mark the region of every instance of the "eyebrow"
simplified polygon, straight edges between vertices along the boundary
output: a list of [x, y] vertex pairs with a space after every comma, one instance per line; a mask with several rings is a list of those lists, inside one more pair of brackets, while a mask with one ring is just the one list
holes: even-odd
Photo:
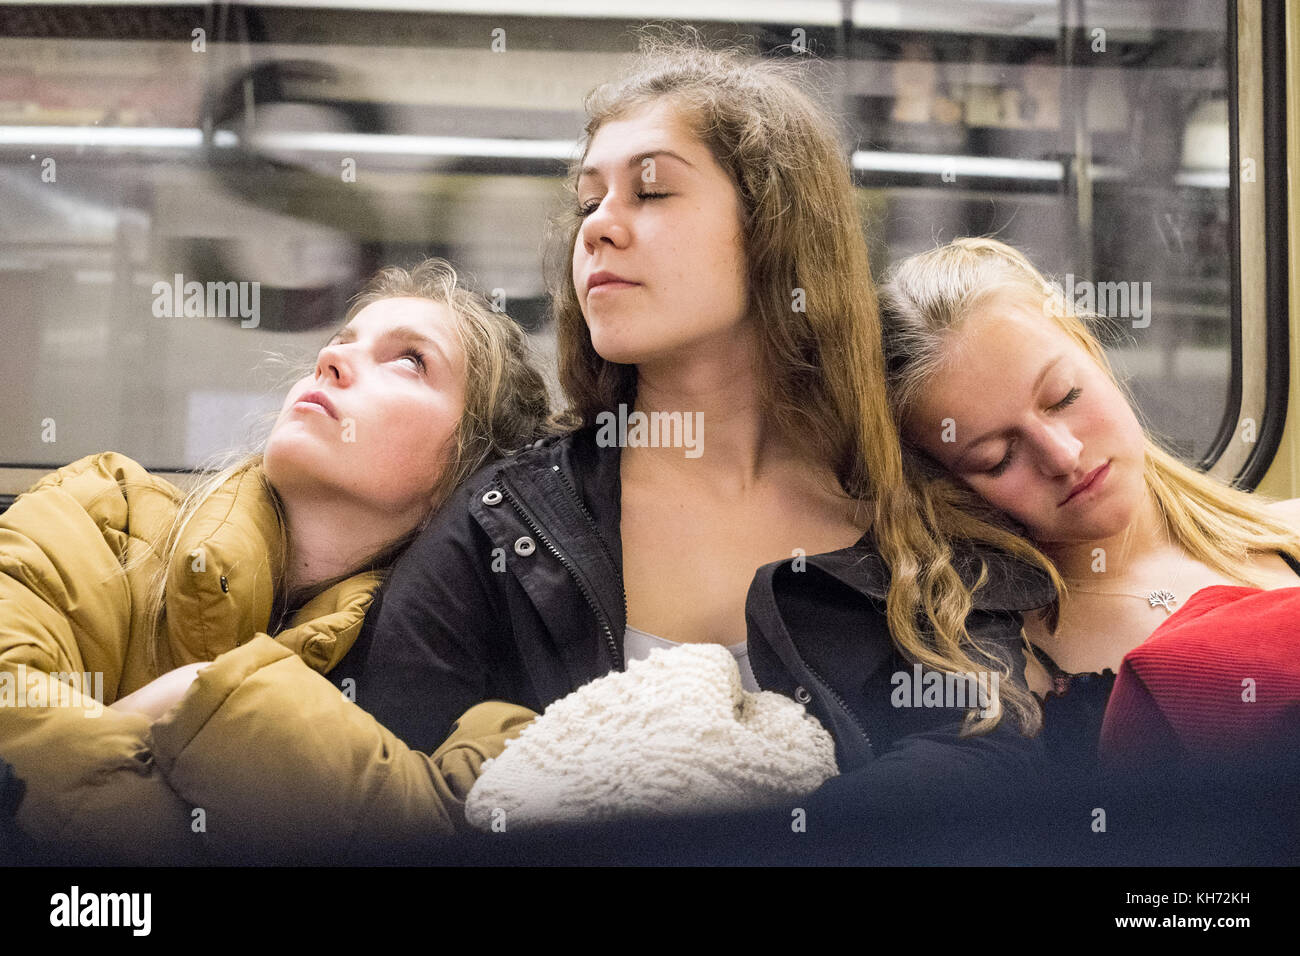
[[[695, 169], [694, 165], [674, 151], [663, 148], [658, 148], [639, 153], [629, 158], [624, 167], [631, 169], [639, 167], [645, 159], [665, 156], [674, 159], [690, 168]], [[594, 175], [599, 176], [601, 172], [596, 166], [586, 165], [581, 168], [578, 178], [579, 182], [583, 177]]]
[[[449, 358], [439, 343], [422, 332], [410, 326], [396, 326], [383, 332], [379, 337], [381, 341], [395, 339], [405, 343], [422, 345], [439, 357], [444, 365], [450, 370], [452, 366]], [[357, 335], [356, 329], [349, 325], [337, 331], [327, 344], [345, 344], [356, 341]]]
[[[966, 443], [954, 461], [953, 469], [963, 467], [964, 458], [975, 448], [987, 441], [998, 436], [1003, 429], [994, 429]], [[1036, 378], [1031, 391], [1031, 395], [1037, 394], [1049, 372], [1066, 356], [1062, 352], [1045, 365]]]

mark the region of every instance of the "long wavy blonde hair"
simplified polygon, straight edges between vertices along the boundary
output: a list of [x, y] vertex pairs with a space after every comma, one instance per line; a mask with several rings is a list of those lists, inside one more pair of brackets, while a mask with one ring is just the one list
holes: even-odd
[[[423, 523], [381, 548], [346, 573], [291, 594], [287, 589], [282, 572], [274, 584], [275, 608], [270, 625], [274, 630], [286, 612], [360, 571], [385, 569], [404, 551], [435, 511], [465, 479], [485, 463], [519, 449], [544, 431], [550, 405], [544, 378], [532, 363], [527, 341], [519, 326], [504, 313], [493, 309], [481, 296], [462, 286], [453, 267], [443, 259], [430, 258], [407, 270], [396, 267], [385, 268], [372, 277], [353, 301], [345, 317], [344, 325], [368, 305], [385, 299], [403, 297], [422, 298], [447, 307], [455, 317], [457, 338], [465, 356], [465, 406], [451, 438], [452, 449], [446, 467], [437, 476], [430, 476], [429, 507]], [[236, 476], [250, 471], [263, 486], [279, 518], [280, 536], [272, 567], [285, 569], [289, 550], [286, 517], [282, 503], [262, 468], [262, 453], [237, 455], [237, 461], [208, 475], [182, 498], [161, 550], [161, 561], [151, 583], [146, 614], [150, 666], [158, 670], [160, 643], [165, 632], [167, 578], [188, 523], [210, 497]]]
[[[900, 261], [891, 269], [880, 291], [889, 371], [889, 392], [895, 419], [901, 426], [929, 379], [944, 360], [949, 340], [979, 304], [994, 294], [1018, 295], [1068, 336], [1126, 393], [1090, 324], [1104, 321], [1097, 314], [1077, 309], [1059, 284], [1041, 273], [1022, 253], [997, 239], [966, 237]], [[1231, 579], [1248, 586], [1262, 585], [1249, 571], [1251, 553], [1281, 551], [1300, 560], [1300, 537], [1253, 495], [1227, 485], [1178, 460], [1146, 432], [1144, 479], [1172, 536], [1193, 557]], [[990, 519], [988, 506], [928, 461], [920, 450], [908, 444], [910, 466], [925, 477], [916, 482], [925, 496], [961, 508], [985, 521]], [[1066, 596], [1064, 584], [1056, 578], [1062, 601]], [[1048, 627], [1055, 626], [1055, 614], [1049, 614]]]
[[[748, 58], [738, 51], [707, 48], [694, 37], [652, 33], [643, 37], [637, 60], [624, 78], [598, 87], [587, 98], [586, 144], [608, 122], [653, 103], [668, 102], [733, 180], [742, 206], [749, 311], [759, 335], [759, 380], [768, 419], [812, 460], [829, 465], [843, 490], [872, 521], [873, 539], [892, 572], [886, 610], [894, 645], [909, 660], [947, 672], [996, 671], [1009, 679], [1008, 667], [969, 633], [965, 624], [972, 607], [971, 588], [984, 584], [984, 570], [968, 585], [957, 571], [953, 540], [965, 530], [1014, 554], [1036, 554], [1006, 530], [971, 525], [960, 512], [952, 512], [956, 526], [935, 509], [923, 510], [906, 482], [899, 439], [884, 391], [884, 370], [876, 298], [847, 157], [832, 119], [802, 89], [804, 74], [796, 64]], [[597, 414], [635, 401], [636, 366], [610, 363], [596, 353], [576, 295], [571, 265], [579, 227], [575, 186], [582, 159], [575, 162], [568, 181], [575, 212], [558, 222], [549, 270], [561, 384], [569, 404], [559, 422], [571, 428], [593, 423]], [[986, 718], [968, 711], [967, 731], [986, 732], [1009, 710], [1027, 732], [1039, 726], [1037, 702], [1022, 684], [1006, 678], [999, 699]], [[806, 312], [791, 308], [795, 290], [803, 290]]]

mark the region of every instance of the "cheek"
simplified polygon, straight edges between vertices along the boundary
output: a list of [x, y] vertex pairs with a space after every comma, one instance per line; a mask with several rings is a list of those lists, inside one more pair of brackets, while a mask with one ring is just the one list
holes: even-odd
[[580, 276], [579, 277], [580, 268], [585, 265], [587, 258], [580, 234], [575, 241], [571, 258], [571, 265], [570, 272], [576, 288], [579, 286]]
[[1126, 438], [1128, 448], [1137, 456], [1145, 458], [1146, 435], [1136, 416], [1126, 405], [1124, 409], [1123, 422], [1123, 432]]
[[383, 415], [371, 420], [357, 422], [352, 462], [367, 476], [367, 487], [373, 489], [376, 496], [392, 503], [394, 507], [405, 507], [429, 493], [442, 473], [448, 456], [455, 453], [447, 445], [457, 422], [447, 402], [395, 401], [387, 406]]
[[454, 430], [457, 419], [457, 409], [451, 399], [441, 398], [434, 400], [395, 402], [388, 410], [382, 439], [392, 451], [400, 453], [393, 457], [413, 464], [438, 462], [444, 453], [444, 445]]
[[308, 376], [300, 380], [292, 386], [286, 395], [282, 404], [277, 421], [277, 424], [285, 418], [295, 402], [297, 397], [310, 389], [314, 383], [314, 377]]
[[996, 481], [986, 479], [968, 482], [969, 486], [994, 507], [1012, 518], [1032, 531], [1043, 526], [1050, 517], [1043, 509], [1049, 505], [1054, 512], [1055, 502], [1048, 500], [1031, 475], [1022, 469], [1016, 468]]
[[571, 260], [570, 274], [573, 283], [575, 299], [584, 318], [587, 319], [587, 299], [586, 292], [582, 284], [582, 275], [589, 267], [589, 258], [583, 249], [580, 237]]
[[746, 277], [746, 252], [744, 242], [737, 225], [736, 229], [719, 235], [715, 234], [711, 239], [709, 245], [713, 252], [719, 273], [727, 276], [733, 287], [738, 286], [743, 288]]
[[987, 480], [972, 483], [972, 487], [990, 504], [1004, 512], [1018, 518], [1023, 515], [1027, 501], [1025, 497], [1025, 482], [1014, 476], [1008, 476], [995, 481]]
[[1082, 425], [1087, 428], [1090, 436], [1096, 439], [1106, 439], [1110, 443], [1129, 447], [1142, 445], [1144, 438], [1141, 426], [1123, 394], [1110, 381], [1098, 380], [1091, 390], [1095, 398], [1081, 409]]
[[296, 400], [296, 396], [305, 390], [300, 383], [292, 388], [282, 404], [281, 408], [266, 440], [264, 452], [273, 458], [278, 452], [277, 443], [284, 429], [292, 407]]
[[743, 309], [747, 300], [747, 281], [743, 245], [736, 234], [721, 234], [715, 229], [694, 235], [688, 245], [684, 243], [672, 254], [673, 271], [677, 287], [690, 303], [709, 303], [712, 311], [727, 315]]

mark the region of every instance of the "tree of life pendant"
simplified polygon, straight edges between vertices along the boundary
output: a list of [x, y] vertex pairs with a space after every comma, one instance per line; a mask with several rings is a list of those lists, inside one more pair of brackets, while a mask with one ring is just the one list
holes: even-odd
[[1167, 614], [1172, 614], [1173, 607], [1177, 602], [1175, 595], [1170, 590], [1153, 590], [1148, 596], [1149, 605], [1153, 608], [1158, 607], [1163, 607]]

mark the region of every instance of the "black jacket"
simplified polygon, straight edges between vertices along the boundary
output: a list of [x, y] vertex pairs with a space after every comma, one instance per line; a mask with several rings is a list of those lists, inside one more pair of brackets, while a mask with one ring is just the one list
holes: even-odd
[[[355, 679], [356, 702], [411, 745], [427, 752], [437, 747], [463, 710], [486, 699], [505, 699], [538, 710], [623, 664], [622, 642], [627, 617], [621, 565], [619, 448], [598, 448], [592, 428], [542, 442], [476, 473], [448, 503], [398, 563], [368, 616], [357, 645], [330, 677], [338, 683]], [[895, 652], [883, 613], [889, 578], [886, 566], [866, 536], [853, 548], [807, 557], [805, 569], [788, 560], [759, 567], [746, 599], [749, 657], [759, 686], [798, 699], [834, 734], [841, 773], [835, 787], [908, 803], [969, 771], [998, 777], [1030, 771], [1042, 752], [1037, 741], [1023, 738], [1007, 719], [990, 735], [958, 737], [965, 708], [896, 706], [895, 674], [913, 675], [913, 667]], [[968, 629], [996, 648], [1022, 683], [1021, 611], [1045, 605], [1055, 596], [1046, 576], [998, 554], [971, 552], [957, 560], [963, 576], [974, 582], [984, 560], [990, 578], [976, 593]]]

